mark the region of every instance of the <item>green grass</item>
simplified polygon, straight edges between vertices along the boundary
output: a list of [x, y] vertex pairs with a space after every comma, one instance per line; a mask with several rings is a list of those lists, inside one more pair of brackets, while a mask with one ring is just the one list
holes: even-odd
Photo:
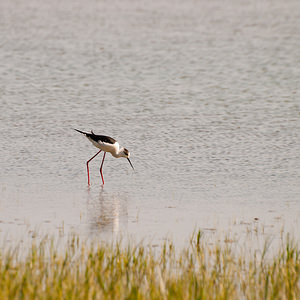
[[270, 257], [266, 258], [266, 251], [259, 255], [246, 253], [248, 249], [244, 249], [246, 254], [238, 254], [227, 245], [218, 243], [207, 245], [200, 232], [191, 239], [190, 244], [178, 254], [172, 242], [165, 243], [154, 251], [151, 247], [129, 244], [125, 247], [118, 243], [111, 245], [93, 244], [82, 242], [76, 237], [69, 241], [63, 250], [59, 250], [54, 245], [53, 240], [44, 240], [37, 245], [33, 244], [27, 254], [22, 253], [20, 249], [4, 250], [0, 253], [0, 299], [300, 299], [300, 270], [299, 249], [289, 238], [276, 253]]

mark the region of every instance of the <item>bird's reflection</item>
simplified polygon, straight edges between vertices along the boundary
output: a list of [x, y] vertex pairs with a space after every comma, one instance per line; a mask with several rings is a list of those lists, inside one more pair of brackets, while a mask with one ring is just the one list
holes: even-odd
[[127, 228], [127, 222], [128, 218], [127, 209], [127, 203], [126, 196], [115, 193], [110, 194], [101, 190], [99, 194], [94, 196], [90, 194], [88, 202], [88, 220], [91, 233], [99, 234], [100, 233], [112, 233], [115, 235], [123, 231]]

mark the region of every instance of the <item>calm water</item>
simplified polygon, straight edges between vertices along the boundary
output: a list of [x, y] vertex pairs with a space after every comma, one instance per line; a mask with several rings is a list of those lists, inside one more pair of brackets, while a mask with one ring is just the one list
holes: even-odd
[[[58, 236], [66, 236], [74, 232], [84, 237], [96, 237], [107, 241], [119, 235], [148, 240], [155, 244], [167, 237], [173, 237], [180, 245], [186, 241], [194, 229], [200, 228], [208, 235], [218, 236], [230, 232], [237, 239], [248, 232], [258, 231], [261, 236], [279, 237], [282, 230], [299, 235], [300, 211], [300, 5], [299, 1], [190, 1], [101, 1], [91, 0], [37, 1], [0, 0], [0, 167], [0, 237], [5, 243], [28, 238], [45, 232]], [[104, 165], [105, 188], [101, 188], [99, 169], [101, 155], [91, 163], [91, 187], [87, 188], [86, 161], [98, 151], [91, 143], [72, 129], [92, 130], [96, 133], [110, 135], [131, 151], [131, 160], [136, 170], [132, 171], [127, 161], [107, 155]]]

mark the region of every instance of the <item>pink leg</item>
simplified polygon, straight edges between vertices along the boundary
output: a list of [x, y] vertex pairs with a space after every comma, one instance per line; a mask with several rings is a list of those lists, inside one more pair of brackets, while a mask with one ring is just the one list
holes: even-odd
[[89, 162], [99, 154], [102, 150], [101, 150], [97, 152], [92, 158], [88, 160], [86, 164], [87, 164], [87, 168], [88, 180], [88, 185], [90, 185], [90, 181], [89, 170]]
[[106, 153], [105, 151], [103, 157], [103, 158], [100, 169], [100, 172], [103, 184], [104, 186], [104, 181], [103, 177], [102, 170], [103, 165]]

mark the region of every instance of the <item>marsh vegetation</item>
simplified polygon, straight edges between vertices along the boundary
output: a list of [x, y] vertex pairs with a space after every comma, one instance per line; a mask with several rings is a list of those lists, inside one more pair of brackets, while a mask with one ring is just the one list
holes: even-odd
[[125, 246], [120, 242], [108, 245], [96, 243], [92, 244], [82, 241], [77, 237], [72, 237], [64, 246], [64, 250], [59, 249], [52, 239], [47, 238], [37, 243], [33, 243], [25, 253], [19, 248], [2, 250], [0, 258], [0, 299], [299, 299], [300, 295], [299, 284], [300, 270], [299, 247], [288, 237], [274, 255], [268, 256], [268, 247], [259, 253], [248, 254], [247, 249], [238, 253], [232, 249], [231, 243], [206, 243], [200, 231], [191, 238], [189, 245], [178, 251], [172, 242], [166, 242], [155, 248], [136, 243], [129, 243]]

